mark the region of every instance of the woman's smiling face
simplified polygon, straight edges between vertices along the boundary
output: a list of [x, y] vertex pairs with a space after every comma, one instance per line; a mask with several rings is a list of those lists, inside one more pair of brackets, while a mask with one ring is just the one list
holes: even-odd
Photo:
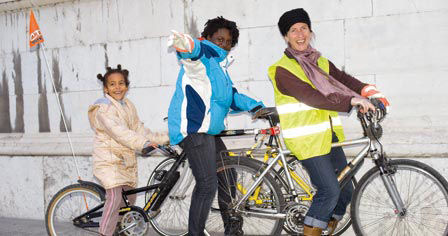
[[303, 51], [307, 49], [310, 43], [312, 33], [306, 23], [298, 22], [291, 26], [285, 37], [285, 39], [289, 44], [292, 48], [298, 51]]

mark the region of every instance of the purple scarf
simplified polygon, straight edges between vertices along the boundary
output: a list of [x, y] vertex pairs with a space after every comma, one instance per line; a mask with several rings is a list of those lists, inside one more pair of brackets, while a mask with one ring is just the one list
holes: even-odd
[[318, 66], [317, 61], [321, 55], [319, 51], [316, 50], [310, 46], [306, 50], [302, 51], [297, 51], [290, 47], [285, 50], [290, 53], [297, 61], [300, 65], [308, 78], [320, 93], [321, 92], [325, 97], [330, 98], [329, 95], [333, 93], [337, 93], [342, 94], [348, 96], [354, 96], [359, 98], [363, 98], [360, 95], [348, 88], [343, 84], [335, 79], [324, 71]]

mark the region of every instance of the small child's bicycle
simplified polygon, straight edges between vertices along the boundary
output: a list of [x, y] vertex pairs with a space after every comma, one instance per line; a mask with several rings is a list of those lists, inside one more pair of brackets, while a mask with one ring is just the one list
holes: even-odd
[[[101, 218], [105, 199], [105, 189], [101, 186], [92, 182], [79, 180], [77, 184], [67, 186], [54, 195], [50, 202], [46, 212], [46, 228], [49, 235], [98, 235], [99, 222]], [[120, 209], [121, 220], [119, 222], [117, 232], [118, 235], [144, 235], [148, 228], [148, 222], [160, 212], [162, 204], [167, 197], [170, 191], [177, 182], [180, 175], [177, 170], [180, 165], [185, 162], [186, 157], [184, 153], [178, 154], [175, 150], [168, 146], [159, 146], [159, 150], [165, 155], [170, 157], [176, 160], [168, 171], [160, 172], [154, 178], [160, 181], [159, 183], [149, 186], [134, 189], [121, 192], [126, 206]], [[129, 204], [127, 197], [129, 195], [148, 191], [153, 190], [150, 199], [144, 204], [143, 208]], [[150, 147], [146, 152], [151, 152]]]

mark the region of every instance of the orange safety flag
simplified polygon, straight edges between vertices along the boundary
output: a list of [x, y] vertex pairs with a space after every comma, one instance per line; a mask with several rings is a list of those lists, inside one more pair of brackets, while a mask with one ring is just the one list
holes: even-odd
[[31, 9], [30, 14], [30, 19], [29, 38], [29, 43], [31, 49], [33, 47], [40, 43], [44, 42], [43, 36], [37, 23], [33, 12]]

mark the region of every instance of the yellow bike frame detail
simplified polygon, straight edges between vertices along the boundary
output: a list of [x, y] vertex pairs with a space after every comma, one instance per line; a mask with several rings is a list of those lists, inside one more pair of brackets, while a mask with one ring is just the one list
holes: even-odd
[[[288, 170], [292, 178], [297, 184], [306, 194], [305, 196], [300, 196], [300, 201], [311, 201], [313, 198], [313, 193], [311, 192], [312, 188], [298, 175], [290, 168], [288, 166]], [[244, 155], [251, 158], [255, 158], [253, 154], [254, 150], [258, 149], [260, 147], [264, 140], [268, 135], [264, 134], [258, 141], [247, 150], [245, 150]], [[264, 200], [259, 198], [260, 191], [262, 186], [258, 186], [255, 190], [253, 194], [247, 199], [253, 202], [258, 205], [264, 203]], [[268, 162], [270, 158], [274, 158], [277, 156], [272, 155], [270, 151], [273, 148], [268, 146], [264, 154], [263, 158], [263, 162], [266, 163]], [[247, 190], [239, 183], [237, 183], [237, 188], [239, 192], [243, 195], [247, 194]], [[229, 151], [227, 156], [240, 156], [239, 153], [235, 152]], [[282, 162], [279, 160], [278, 162], [281, 168], [285, 168]], [[241, 151], [240, 154], [243, 154]]]

